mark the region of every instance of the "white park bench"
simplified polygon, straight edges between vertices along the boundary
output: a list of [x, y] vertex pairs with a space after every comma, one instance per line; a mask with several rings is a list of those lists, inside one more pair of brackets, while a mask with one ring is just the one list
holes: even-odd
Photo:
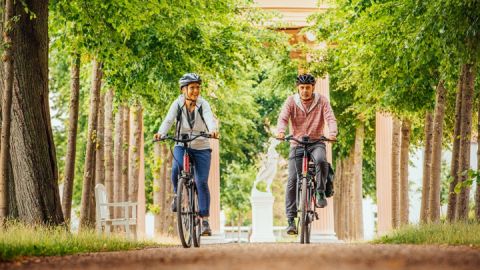
[[[117, 226], [123, 226], [126, 233], [126, 238], [130, 237], [130, 226], [134, 226], [135, 228], [133, 237], [136, 241], [136, 229], [137, 221], [136, 217], [137, 203], [131, 202], [120, 202], [112, 203], [107, 201], [106, 187], [102, 184], [97, 184], [95, 187], [96, 213], [96, 228], [98, 233], [101, 234], [103, 229], [107, 235], [109, 235], [112, 227]], [[118, 207], [123, 208], [123, 217], [119, 217], [111, 218], [110, 211], [111, 207], [113, 209], [118, 208]], [[132, 213], [132, 216], [130, 217], [129, 213]], [[129, 211], [131, 207], [132, 211]]]

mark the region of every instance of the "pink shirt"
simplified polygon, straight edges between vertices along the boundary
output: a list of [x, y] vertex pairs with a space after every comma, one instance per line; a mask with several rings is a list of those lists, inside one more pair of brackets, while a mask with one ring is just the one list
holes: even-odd
[[[324, 131], [325, 121], [327, 124], [329, 129], [329, 133], [327, 137], [336, 137], [337, 133], [337, 122], [335, 116], [328, 100], [326, 97], [317, 93], [314, 93], [314, 98], [313, 102], [309, 108], [305, 109], [298, 94], [293, 95], [287, 98], [278, 117], [277, 128], [278, 133], [287, 131], [286, 130], [290, 119], [292, 126], [291, 134], [296, 138], [300, 138], [303, 136], [308, 136], [312, 139], [318, 139], [322, 136], [324, 136]], [[297, 145], [292, 140], [291, 145]]]

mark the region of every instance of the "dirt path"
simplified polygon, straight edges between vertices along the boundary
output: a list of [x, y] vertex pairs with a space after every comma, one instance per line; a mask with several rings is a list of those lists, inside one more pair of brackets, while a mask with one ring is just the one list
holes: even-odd
[[203, 246], [199, 249], [184, 249], [179, 247], [161, 248], [134, 251], [99, 253], [60, 257], [38, 258], [31, 259], [18, 263], [0, 264], [0, 269], [74, 269], [91, 270], [95, 269], [104, 270], [112, 269], [116, 270], [133, 269], [171, 269], [194, 270], [205, 269], [211, 270], [220, 269], [262, 269], [275, 270], [314, 269], [318, 270], [323, 269], [341, 270], [346, 269], [365, 270], [388, 269], [430, 269], [434, 270], [451, 269], [480, 269], [480, 249], [465, 247], [392, 245], [348, 244], [324, 244], [310, 245], [288, 244], [229, 244]]

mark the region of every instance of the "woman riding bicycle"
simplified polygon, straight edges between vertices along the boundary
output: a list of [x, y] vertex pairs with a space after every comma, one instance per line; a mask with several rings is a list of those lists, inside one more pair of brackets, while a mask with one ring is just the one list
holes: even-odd
[[[200, 96], [202, 79], [196, 73], [187, 73], [180, 78], [179, 82], [182, 93], [172, 104], [166, 117], [159, 128], [158, 133], [154, 135], [154, 139], [158, 140], [166, 136], [173, 123], [176, 122], [176, 136], [180, 137], [181, 134], [198, 135], [205, 132], [210, 134], [214, 138], [218, 137], [217, 127], [215, 119], [208, 102]], [[193, 159], [195, 166], [195, 182], [198, 190], [199, 210], [199, 214], [202, 219], [202, 235], [207, 236], [211, 236], [211, 230], [208, 222], [210, 203], [210, 195], [208, 185], [208, 181], [211, 159], [211, 151], [209, 138], [200, 137], [191, 142], [188, 152]], [[184, 147], [176, 143], [173, 153], [174, 157], [171, 179], [175, 194], [177, 194], [178, 176], [183, 167], [183, 161]], [[177, 212], [176, 199], [175, 197], [172, 202], [171, 208], [173, 212]]]
[[[277, 127], [277, 138], [284, 139], [289, 120], [291, 121], [291, 134], [296, 138], [300, 138], [306, 136], [313, 140], [317, 140], [324, 136], [324, 127], [326, 122], [329, 129], [328, 140], [336, 140], [337, 130], [337, 123], [333, 111], [327, 98], [319, 93], [314, 93], [315, 79], [311, 74], [302, 74], [297, 77], [296, 82], [298, 93], [288, 97], [282, 108], [278, 118]], [[297, 179], [297, 175], [301, 174], [302, 162], [302, 149], [296, 147], [297, 143], [292, 140], [290, 150], [288, 166], [288, 182], [286, 190], [286, 213], [288, 220], [287, 234], [297, 234], [297, 230], [294, 219], [297, 215], [296, 195]], [[323, 142], [308, 146], [308, 152], [315, 164], [316, 178], [318, 182], [316, 192], [316, 203], [317, 207], [325, 207], [327, 204], [325, 192], [326, 177], [328, 173], [329, 165], [326, 159], [326, 147]]]

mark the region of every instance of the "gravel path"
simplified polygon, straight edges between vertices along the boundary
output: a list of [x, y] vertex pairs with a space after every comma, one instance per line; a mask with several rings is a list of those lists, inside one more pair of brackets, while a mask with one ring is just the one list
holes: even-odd
[[194, 270], [205, 269], [211, 270], [222, 269], [258, 269], [273, 270], [314, 269], [318, 270], [325, 269], [341, 270], [346, 269], [364, 270], [389, 269], [430, 269], [434, 270], [453, 269], [480, 269], [480, 249], [465, 247], [434, 246], [391, 245], [351, 244], [320, 244], [304, 245], [290, 243], [286, 244], [241, 244], [205, 245], [198, 249], [184, 249], [180, 247], [159, 248], [124, 252], [108, 252], [59, 257], [33, 258], [14, 263], [0, 264], [0, 269], [29, 269], [33, 270], [56, 269], [108, 270], [141, 269], [171, 269]]

